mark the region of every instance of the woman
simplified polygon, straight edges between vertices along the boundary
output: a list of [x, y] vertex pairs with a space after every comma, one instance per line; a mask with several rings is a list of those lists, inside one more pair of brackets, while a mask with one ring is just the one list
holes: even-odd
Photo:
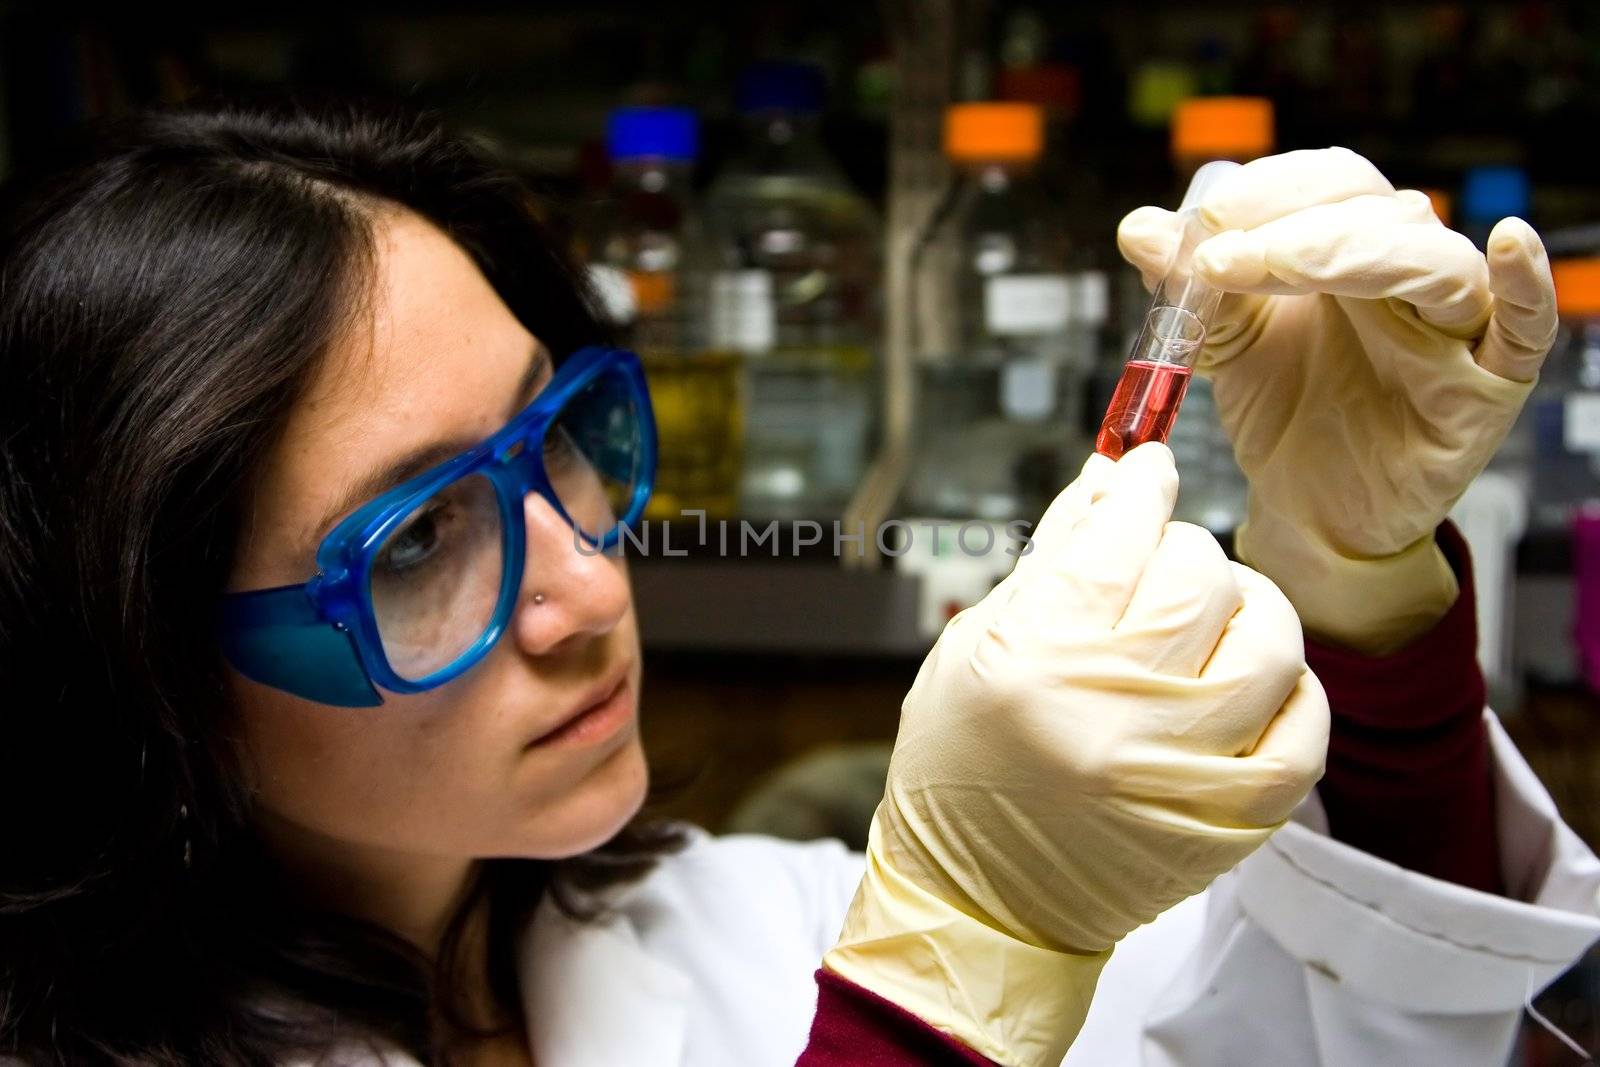
[[[1, 295], [0, 669], [7, 846], [0, 893], [0, 1049], [30, 1063], [285, 1063], [322, 1055], [463, 1062], [784, 1062], [801, 1052], [812, 1063], [847, 1062], [874, 1049], [903, 1058], [1051, 1062], [1074, 1040], [1110, 945], [1236, 864], [1281, 823], [1319, 771], [1328, 713], [1282, 595], [1169, 516], [1177, 481], [1161, 448], [1090, 464], [1052, 509], [1017, 573], [947, 631], [911, 691], [867, 866], [830, 845], [788, 846], [631, 824], [648, 780], [637, 741], [638, 647], [622, 560], [590, 551], [641, 506], [648, 487], [648, 405], [629, 357], [604, 348], [579, 287], [535, 227], [521, 187], [427, 120], [363, 112], [214, 108], [145, 117], [104, 131], [75, 157], [13, 193], [6, 207]], [[1194, 929], [1162, 920], [1156, 955], [1183, 952]], [[1100, 1004], [1139, 987], [1132, 977], [1105, 983]], [[1136, 1034], [1143, 1010], [1118, 1016]]]

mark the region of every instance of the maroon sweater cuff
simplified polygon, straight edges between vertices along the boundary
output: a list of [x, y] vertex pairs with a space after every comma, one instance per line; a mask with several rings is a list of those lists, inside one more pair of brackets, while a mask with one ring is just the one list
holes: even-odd
[[993, 1067], [993, 1062], [934, 1028], [899, 1006], [831, 972], [821, 969], [817, 970], [818, 1002], [807, 1046], [797, 1061], [797, 1067], [905, 1067], [922, 1064], [931, 1067]]
[[1326, 775], [1318, 787], [1333, 838], [1417, 872], [1487, 892], [1502, 892], [1488, 736], [1484, 721], [1485, 685], [1478, 663], [1472, 570], [1467, 544], [1448, 521], [1437, 530], [1436, 540], [1458, 577], [1461, 593], [1452, 607], [1433, 629], [1392, 655], [1368, 656], [1307, 640], [1307, 661], [1327, 690], [1333, 715]]

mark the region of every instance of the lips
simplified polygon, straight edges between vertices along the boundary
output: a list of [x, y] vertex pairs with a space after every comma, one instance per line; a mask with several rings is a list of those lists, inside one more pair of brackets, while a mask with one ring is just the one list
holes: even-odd
[[623, 717], [629, 703], [628, 685], [629, 671], [626, 666], [613, 676], [591, 689], [570, 712], [545, 731], [529, 742], [529, 747], [545, 746], [569, 739], [575, 740], [608, 732], [610, 726], [617, 725], [613, 721]]

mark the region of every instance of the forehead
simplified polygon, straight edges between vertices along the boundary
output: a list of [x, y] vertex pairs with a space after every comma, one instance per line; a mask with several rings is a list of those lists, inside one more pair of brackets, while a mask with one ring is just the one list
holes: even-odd
[[467, 253], [439, 229], [413, 212], [392, 210], [380, 215], [373, 225], [373, 260], [367, 308], [355, 317], [348, 335], [331, 351], [290, 421], [302, 439], [340, 437], [351, 449], [386, 443], [372, 432], [382, 424], [397, 431], [408, 425], [414, 437], [431, 429], [457, 430], [481, 416], [486, 432], [499, 422], [511, 389], [526, 369], [535, 340], [506, 306]]
[[252, 540], [269, 540], [281, 553], [288, 541], [301, 548], [325, 512], [349, 486], [406, 454], [441, 442], [460, 442], [463, 447], [488, 435], [500, 425], [536, 349], [536, 340], [509, 310], [466, 252], [435, 226], [411, 212], [391, 208], [373, 222], [373, 251], [365, 301], [352, 317], [350, 326], [316, 371], [264, 465], [255, 500], [256, 526], [271, 526]]

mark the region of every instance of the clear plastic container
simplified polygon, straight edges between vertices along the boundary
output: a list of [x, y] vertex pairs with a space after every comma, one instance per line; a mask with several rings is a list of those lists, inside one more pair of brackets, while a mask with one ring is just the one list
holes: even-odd
[[702, 239], [689, 183], [699, 144], [695, 113], [679, 108], [631, 107], [615, 110], [608, 119], [607, 144], [614, 174], [611, 194], [595, 216], [584, 241], [592, 283], [624, 339], [640, 354], [648, 378], [659, 436], [659, 468], [648, 516], [669, 519], [690, 508], [725, 517], [735, 512], [744, 421], [743, 389], [738, 352], [712, 343], [705, 330], [707, 291], [705, 264], [700, 260]]
[[1093, 330], [1079, 329], [1074, 313], [1074, 264], [1063, 214], [1038, 185], [1035, 172], [1043, 149], [1043, 113], [1036, 105], [1020, 103], [958, 104], [947, 111], [944, 148], [957, 170], [957, 183], [918, 248], [915, 264], [919, 418], [917, 454], [906, 492], [906, 507], [921, 514], [992, 519], [1036, 519], [1058, 490], [1073, 478], [1091, 449], [1085, 423], [1086, 390], [1098, 343]]
[[[1045, 111], [1046, 150], [1037, 174], [1064, 220], [1071, 242], [1067, 252], [1069, 267], [1069, 328], [1075, 335], [1069, 343], [1073, 351], [1093, 352], [1095, 361], [1119, 348], [1124, 338], [1112, 329], [1112, 271], [1123, 263], [1115, 244], [1116, 217], [1107, 214], [1107, 180], [1117, 178], [1083, 166], [1070, 150], [1062, 150], [1073, 143], [1073, 126], [1081, 109], [1081, 74], [1077, 65], [1039, 61], [1040, 27], [1044, 24], [1037, 12], [1023, 9], [1008, 19], [1006, 32], [1010, 43], [1001, 50], [1005, 60], [995, 79], [998, 95], [1003, 101], [1037, 104]], [[1086, 414], [1093, 415], [1104, 406], [1092, 395]], [[1147, 296], [1140, 290], [1137, 303]]]
[[740, 499], [742, 513], [759, 517], [823, 517], [840, 515], [870, 462], [879, 384], [874, 349], [879, 336], [881, 227], [872, 206], [855, 191], [823, 147], [818, 131], [825, 90], [820, 69], [804, 64], [769, 63], [748, 70], [741, 81], [737, 103], [745, 124], [741, 146], [707, 191], [704, 211], [710, 268], [706, 326], [713, 346], [743, 355], [749, 400]]

